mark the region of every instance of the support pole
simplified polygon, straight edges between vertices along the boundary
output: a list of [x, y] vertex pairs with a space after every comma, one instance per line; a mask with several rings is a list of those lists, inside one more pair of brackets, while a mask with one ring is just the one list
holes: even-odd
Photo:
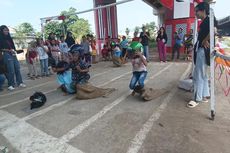
[[211, 102], [210, 104], [211, 110], [211, 118], [209, 119], [214, 120], [215, 114], [216, 113], [215, 110], [215, 94], [214, 89], [215, 91], [215, 63], [214, 46], [214, 41], [215, 37], [214, 32], [214, 16], [213, 5], [211, 2], [210, 7], [210, 74], [211, 74], [210, 78], [211, 84], [210, 83], [211, 95], [211, 100], [210, 98]]

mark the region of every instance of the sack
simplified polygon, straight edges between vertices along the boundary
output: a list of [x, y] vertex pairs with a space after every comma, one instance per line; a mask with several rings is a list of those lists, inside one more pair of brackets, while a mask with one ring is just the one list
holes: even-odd
[[92, 99], [100, 97], [106, 97], [110, 94], [116, 90], [113, 88], [100, 88], [92, 85], [88, 83], [84, 84], [78, 84], [77, 87], [76, 92], [77, 90], [76, 94], [76, 98], [79, 99]]
[[45, 95], [41, 92], [36, 92], [31, 96], [30, 97], [31, 102], [32, 101], [31, 105], [31, 109], [36, 108], [38, 108], [44, 105], [47, 99]]

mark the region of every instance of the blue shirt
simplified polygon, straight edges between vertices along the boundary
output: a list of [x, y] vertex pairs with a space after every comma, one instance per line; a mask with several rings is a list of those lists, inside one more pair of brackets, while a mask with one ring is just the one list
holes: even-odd
[[127, 48], [128, 46], [128, 40], [126, 39], [122, 41], [121, 42], [120, 44], [122, 48]]

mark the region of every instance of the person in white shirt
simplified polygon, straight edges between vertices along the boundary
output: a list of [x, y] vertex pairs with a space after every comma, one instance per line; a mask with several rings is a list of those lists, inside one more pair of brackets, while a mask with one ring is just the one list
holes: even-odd
[[47, 51], [48, 53], [48, 47], [44, 45], [44, 43], [42, 39], [37, 39], [37, 49], [36, 49], [40, 60], [41, 72], [41, 76], [49, 76], [48, 69], [48, 56]]
[[67, 43], [65, 41], [64, 36], [60, 36], [60, 40], [61, 42], [59, 44], [60, 52], [63, 54], [68, 54], [69, 49]]
[[132, 55], [131, 53], [132, 60], [131, 58], [132, 65], [133, 75], [130, 82], [129, 87], [130, 89], [134, 90], [136, 87], [138, 82], [138, 84], [139, 88], [143, 89], [144, 87], [144, 82], [146, 78], [147, 74], [147, 70], [146, 65], [147, 67], [147, 62], [146, 57], [142, 54], [141, 49], [143, 46], [138, 42], [132, 42], [130, 46], [132, 49]]

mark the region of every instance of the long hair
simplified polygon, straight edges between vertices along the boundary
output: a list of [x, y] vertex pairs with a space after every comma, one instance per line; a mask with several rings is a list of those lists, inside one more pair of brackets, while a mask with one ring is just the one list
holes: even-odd
[[209, 15], [209, 4], [206, 2], [203, 2], [199, 3], [196, 7], [195, 6], [196, 10], [202, 11], [205, 11], [206, 15]]
[[[9, 28], [5, 25], [1, 25], [0, 28], [0, 39], [1, 47], [7, 49], [9, 49], [9, 47], [13, 47], [14, 50], [15, 48], [15, 47], [14, 43], [10, 34], [6, 35], [5, 35], [3, 31], [4, 29], [8, 29], [9, 31]], [[12, 45], [13, 46], [8, 46], [10, 45], [6, 42], [10, 42]]]
[[164, 27], [160, 27], [160, 30], [159, 30], [161, 34], [161, 29], [163, 29], [163, 35], [167, 34], [166, 33], [165, 28]]

